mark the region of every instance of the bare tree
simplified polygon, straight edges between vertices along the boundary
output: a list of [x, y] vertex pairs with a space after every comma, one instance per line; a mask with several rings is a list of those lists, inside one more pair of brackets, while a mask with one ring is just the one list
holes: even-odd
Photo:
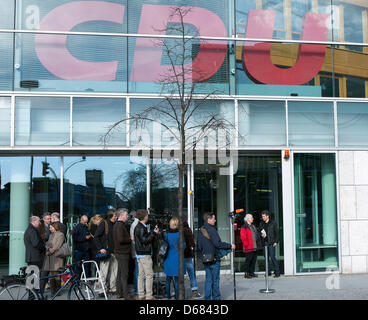
[[[108, 139], [123, 122], [129, 121], [129, 126], [131, 131], [159, 126], [166, 133], [162, 136], [170, 137], [168, 144], [171, 150], [162, 152], [163, 157], [174, 159], [177, 163], [179, 175], [178, 182], [178, 193], [179, 241], [179, 299], [185, 299], [184, 280], [184, 243], [183, 220], [183, 184], [186, 171], [186, 165], [191, 163], [196, 154], [198, 160], [198, 150], [211, 149], [226, 149], [230, 146], [234, 139], [235, 126], [226, 113], [219, 111], [217, 107], [222, 102], [217, 98], [221, 92], [215, 89], [211, 90], [211, 83], [203, 83], [209, 77], [205, 69], [197, 64], [193, 67], [192, 61], [201, 45], [208, 44], [200, 50], [227, 50], [227, 45], [198, 39], [198, 30], [192, 25], [185, 23], [186, 17], [192, 13], [191, 7], [173, 6], [168, 20], [163, 29], [155, 29], [168, 35], [175, 35], [179, 37], [152, 40], [157, 49], [162, 51], [163, 59], [168, 65], [167, 71], [159, 76], [157, 82], [161, 87], [159, 103], [147, 106], [142, 112], [130, 114], [128, 118], [117, 122], [109, 128], [104, 137], [104, 144], [108, 145]], [[161, 145], [156, 146], [152, 143], [148, 143], [147, 149], [152, 151], [155, 147], [161, 149]], [[142, 144], [142, 138], [138, 135], [138, 139]]]

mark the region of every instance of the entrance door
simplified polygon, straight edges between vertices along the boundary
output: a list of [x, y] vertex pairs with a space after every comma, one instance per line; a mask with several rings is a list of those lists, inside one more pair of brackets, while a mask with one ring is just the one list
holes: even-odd
[[[207, 212], [212, 212], [216, 214], [216, 227], [222, 241], [230, 243], [229, 192], [229, 176], [220, 174], [220, 166], [212, 164], [196, 164], [194, 167], [194, 210], [193, 214], [194, 230], [195, 239], [197, 239], [198, 231], [203, 224], [203, 214]], [[230, 255], [227, 255], [223, 260], [221, 264], [221, 270], [229, 270], [231, 266], [230, 263]], [[201, 261], [197, 261], [196, 270], [204, 270]]]
[[[244, 223], [244, 217], [246, 213], [252, 214], [254, 218], [254, 224], [257, 228], [261, 220], [261, 212], [267, 209], [270, 213], [270, 217], [276, 221], [279, 229], [280, 241], [276, 248], [276, 257], [279, 263], [281, 273], [283, 273], [283, 232], [281, 178], [281, 158], [279, 154], [277, 155], [264, 155], [260, 156], [256, 155], [243, 156], [239, 156], [238, 161], [238, 167], [237, 171], [234, 175], [234, 209], [243, 208], [245, 213], [237, 216], [235, 221], [236, 223], [234, 227], [235, 231], [236, 250], [234, 262], [234, 267], [236, 272], [244, 272], [244, 266], [245, 258], [242, 249], [242, 243], [240, 237], [240, 231], [241, 227]], [[265, 260], [261, 249], [258, 253], [256, 271], [265, 271]]]
[[336, 270], [338, 267], [338, 244], [337, 221], [336, 192], [335, 153], [294, 153], [294, 193], [295, 215], [296, 268], [296, 272], [318, 272], [330, 270]]

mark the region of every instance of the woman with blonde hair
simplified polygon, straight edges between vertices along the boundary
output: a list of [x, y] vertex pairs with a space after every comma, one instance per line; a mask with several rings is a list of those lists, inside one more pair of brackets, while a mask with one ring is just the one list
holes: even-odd
[[97, 214], [91, 218], [88, 226], [90, 233], [92, 236], [92, 240], [90, 244], [90, 257], [92, 260], [96, 260], [95, 257], [96, 257], [97, 249], [93, 240], [96, 230], [99, 224], [103, 219], [102, 215]]
[[177, 217], [173, 217], [169, 223], [170, 230], [164, 236], [168, 243], [169, 244], [167, 257], [164, 262], [164, 272], [166, 275], [166, 290], [167, 298], [171, 300], [171, 291], [170, 293], [171, 286], [171, 282], [174, 281], [175, 295], [175, 299], [178, 299], [178, 287], [179, 265], [179, 220]]

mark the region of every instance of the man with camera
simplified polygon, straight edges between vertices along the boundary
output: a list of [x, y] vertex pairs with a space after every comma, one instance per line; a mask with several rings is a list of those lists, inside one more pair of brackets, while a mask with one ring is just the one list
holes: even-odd
[[[139, 274], [138, 277], [138, 300], [154, 300], [156, 299], [152, 296], [153, 292], [153, 264], [151, 254], [152, 256], [152, 243], [156, 233], [156, 236], [159, 232], [158, 226], [156, 225], [153, 231], [148, 231], [147, 226], [148, 221], [149, 217], [147, 210], [139, 209], [137, 212], [136, 216], [139, 221], [137, 225], [134, 230], [134, 238], [135, 244], [136, 256], [138, 263]], [[144, 289], [144, 281], [146, 286], [146, 294], [145, 296]]]
[[203, 216], [204, 226], [202, 226], [198, 234], [197, 244], [198, 250], [203, 255], [202, 262], [203, 262], [206, 276], [205, 281], [205, 300], [221, 300], [220, 288], [219, 284], [220, 280], [220, 275], [221, 261], [219, 257], [219, 250], [235, 250], [235, 244], [230, 244], [222, 241], [216, 229], [215, 228], [216, 218], [214, 213], [205, 213]]

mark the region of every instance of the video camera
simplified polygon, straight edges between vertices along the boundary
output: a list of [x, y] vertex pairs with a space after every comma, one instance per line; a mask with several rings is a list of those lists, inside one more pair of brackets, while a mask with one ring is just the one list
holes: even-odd
[[169, 222], [172, 217], [172, 214], [169, 212], [157, 213], [154, 209], [148, 208], [149, 213], [149, 221], [148, 221], [151, 226], [151, 228], [154, 228], [157, 224], [160, 231], [160, 233], [169, 229]]

